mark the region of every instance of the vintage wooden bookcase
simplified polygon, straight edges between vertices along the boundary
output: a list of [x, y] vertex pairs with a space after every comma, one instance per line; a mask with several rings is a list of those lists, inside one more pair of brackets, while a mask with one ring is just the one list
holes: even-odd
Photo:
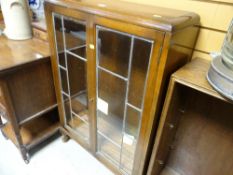
[[199, 16], [193, 13], [140, 5], [118, 1], [93, 1], [89, 0], [81, 1], [58, 0], [60, 1], [45, 1], [45, 9], [52, 57], [52, 63], [61, 122], [63, 126], [61, 130], [63, 134], [75, 139], [116, 173], [121, 174], [142, 174], [146, 169], [146, 162], [150, 154], [150, 144], [153, 137], [156, 124], [161, 108], [163, 93], [166, 89], [165, 84], [168, 75], [189, 60], [195, 43], [198, 30]]
[[30, 149], [36, 146], [57, 132], [58, 132], [59, 128], [58, 112], [57, 105], [50, 60], [48, 43], [35, 38], [24, 41], [15, 41], [9, 40], [4, 36], [0, 36], [0, 112], [0, 130], [6, 138], [12, 141], [20, 151], [25, 163], [29, 163], [30, 157]]
[[169, 86], [157, 134], [155, 141], [148, 172], [147, 174], [160, 175], [175, 175], [179, 174], [200, 175], [229, 175], [233, 174], [233, 102], [223, 97], [211, 87], [206, 78], [207, 72], [211, 62], [200, 58], [197, 58], [173, 74]]

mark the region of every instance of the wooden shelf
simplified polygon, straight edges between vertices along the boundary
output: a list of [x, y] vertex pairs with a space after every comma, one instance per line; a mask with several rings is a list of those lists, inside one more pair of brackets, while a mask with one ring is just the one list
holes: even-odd
[[[20, 133], [22, 137], [23, 145], [24, 145], [29, 149], [35, 145], [39, 143], [55, 133], [56, 132], [58, 131], [59, 125], [59, 121], [57, 121], [57, 118], [56, 113], [55, 113], [50, 112], [43, 115], [42, 116], [28, 122], [20, 127]], [[6, 136], [7, 137], [17, 146], [18, 146], [15, 134], [14, 133], [12, 127], [10, 123], [6, 123], [3, 127], [2, 130]]]
[[24, 125], [26, 123], [31, 121], [32, 120], [37, 118], [38, 117], [39, 117], [44, 114], [56, 108], [57, 106], [57, 104], [53, 104], [55, 105], [52, 105], [49, 107], [45, 109], [44, 110], [37, 113], [27, 118], [19, 123], [20, 125]]

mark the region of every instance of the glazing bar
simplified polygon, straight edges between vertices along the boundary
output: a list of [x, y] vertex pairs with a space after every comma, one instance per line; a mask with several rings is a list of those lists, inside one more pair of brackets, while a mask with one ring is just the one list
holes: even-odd
[[124, 169], [120, 169], [121, 173], [123, 173], [125, 175], [129, 175]]
[[99, 30], [103, 29], [102, 30], [113, 32], [121, 35], [127, 36], [131, 38], [133, 36], [130, 34], [126, 33], [115, 30], [101, 26], [97, 26], [98, 31]]
[[100, 131], [98, 129], [98, 134], [99, 134], [113, 144], [119, 148], [120, 148], [120, 145], [116, 143], [110, 138]]
[[138, 39], [152, 44], [155, 42], [152, 40], [146, 39], [141, 37], [135, 36], [133, 37], [136, 39]]
[[72, 114], [81, 120], [86, 124], [88, 125], [90, 124], [79, 115], [72, 110]]
[[[57, 45], [58, 47], [57, 40], [56, 32], [55, 25], [55, 20], [54, 19], [55, 17], [60, 19], [61, 22], [62, 20], [62, 18], [58, 15], [53, 12], [52, 14], [53, 18], [53, 31], [55, 40], [56, 52], [57, 60], [59, 64], [58, 58], [59, 58], [58, 52], [59, 54], [58, 49], [58, 48]], [[64, 50], [64, 47], [63, 48]]]
[[99, 69], [108, 73], [121, 79], [125, 81], [128, 81], [128, 78], [126, 78], [118, 74], [104, 68], [100, 66], [98, 66]]
[[65, 71], [66, 71], [68, 70], [64, 67], [60, 65], [59, 64], [59, 68]]
[[118, 162], [112, 158], [112, 157], [107, 154], [103, 152], [99, 152], [97, 153], [104, 157], [107, 157], [105, 158], [109, 160], [107, 161], [110, 161], [114, 164], [116, 164], [116, 166], [120, 163]]
[[[69, 98], [70, 96], [70, 88], [69, 79], [68, 70], [66, 74], [67, 76], [67, 82], [68, 88]], [[64, 32], [64, 30], [62, 32], [63, 38], [63, 42], [64, 48], [66, 51], [66, 38]], [[66, 69], [68, 66], [67, 59], [67, 55], [65, 52], [65, 59]], [[62, 15], [62, 28], [64, 29], [64, 20]]]
[[81, 60], [86, 62], [87, 60], [84, 58], [78, 55], [73, 53], [66, 49], [65, 48], [65, 52]]
[[78, 46], [71, 48], [67, 49], [70, 51], [71, 51], [85, 47], [86, 47], [86, 44]]
[[76, 134], [77, 135], [84, 140], [85, 140], [89, 141], [89, 137], [86, 137], [81, 134], [82, 133], [78, 133], [80, 132], [76, 130], [68, 125], [66, 126], [72, 134]]
[[134, 37], [136, 39], [142, 40], [150, 43], [154, 43], [154, 41], [152, 40], [146, 39], [138, 36], [134, 36], [134, 35], [122, 32], [108, 28], [101, 26], [97, 26], [97, 27], [100, 31], [101, 29], [104, 30], [116, 33], [122, 35], [130, 37]]
[[125, 97], [124, 113], [123, 123], [122, 132], [121, 148], [119, 149], [121, 149], [120, 154], [120, 158], [119, 169], [121, 169], [122, 157], [123, 140], [124, 135], [126, 118], [127, 112], [128, 96], [129, 91], [130, 77], [131, 73], [132, 61], [133, 54], [134, 44], [134, 36], [132, 36], [131, 40], [130, 53], [129, 58], [128, 73], [127, 78], [128, 82], [127, 80], [127, 85]]
[[[146, 83], [148, 79], [149, 74], [148, 76], [148, 74], [151, 63], [151, 59], [153, 52], [154, 43], [151, 44], [151, 49], [149, 58], [149, 62], [147, 68], [146, 78], [144, 83], [143, 96], [143, 100], [141, 104], [141, 107], [142, 111], [144, 107], [145, 95], [146, 91], [146, 87], [147, 83]], [[161, 48], [160, 51], [159, 56], [160, 58], [161, 52]]]
[[128, 106], [138, 111], [138, 112], [142, 112], [142, 109], [139, 108], [129, 103], [127, 103]]
[[62, 90], [61, 93], [66, 96], [68, 97], [66, 98], [69, 98], [69, 94], [68, 94]]
[[[63, 27], [64, 29], [63, 24], [63, 17], [57, 14], [53, 13], [52, 12], [53, 18], [53, 31], [55, 35], [54, 34], [55, 39], [56, 51], [57, 61], [59, 66], [59, 59], [58, 61], [59, 56], [58, 53], [58, 49], [57, 44], [58, 46], [56, 32], [55, 27], [55, 23], [54, 19], [55, 17], [60, 19], [62, 27], [62, 36], [64, 35], [63, 32]], [[59, 70], [58, 74], [59, 74], [60, 83], [60, 87], [62, 87], [61, 80], [62, 82], [61, 78], [61, 74]], [[63, 96], [62, 96], [62, 102], [63, 112], [64, 110], [65, 111], [64, 102]], [[61, 91], [62, 95], [64, 94], [66, 96], [69, 98], [69, 94], [67, 94], [63, 91]], [[65, 122], [67, 125], [67, 122], [66, 117], [65, 118]], [[63, 42], [64, 45], [64, 37], [62, 42]], [[65, 49], [64, 46], [63, 44], [63, 49]], [[65, 114], [64, 116], [66, 116], [66, 114], [65, 112], [64, 113]]]
[[[71, 99], [70, 95], [71, 96], [70, 88], [69, 77], [69, 71], [66, 72], [67, 77], [67, 81], [68, 91], [69, 97], [68, 95], [69, 99], [69, 103], [70, 111], [71, 117], [70, 115], [71, 119], [71, 122], [74, 127], [74, 123], [72, 113]], [[61, 17], [62, 23], [62, 30], [63, 28], [62, 32], [63, 40], [64, 50], [66, 51], [66, 39], [64, 31], [65, 32], [64, 28], [65, 30], [64, 23], [64, 18], [63, 16]], [[67, 53], [65, 52], [65, 63], [67, 70], [68, 68]], [[66, 118], [65, 119], [66, 121]], [[67, 124], [67, 121], [66, 122]]]
[[[95, 69], [96, 73], [96, 99], [100, 98], [99, 97], [99, 81], [98, 83], [99, 79], [98, 67], [99, 65], [99, 50], [98, 43], [100, 42], [96, 42], [95, 49], [96, 47], [96, 65]], [[94, 136], [95, 138], [93, 139], [97, 140], [94, 142], [96, 143], [95, 150], [97, 152], [99, 152], [99, 143], [100, 145], [99, 141], [98, 136], [97, 137], [99, 131], [98, 128], [99, 124], [98, 119], [99, 118], [98, 114], [97, 110], [98, 111], [97, 107], [98, 103], [97, 105], [98, 102], [96, 102], [95, 113], [96, 119], [95, 117], [96, 125], [96, 131], [98, 132], [95, 132]], [[96, 41], [98, 41], [99, 33], [99, 31], [97, 27], [96, 29]]]

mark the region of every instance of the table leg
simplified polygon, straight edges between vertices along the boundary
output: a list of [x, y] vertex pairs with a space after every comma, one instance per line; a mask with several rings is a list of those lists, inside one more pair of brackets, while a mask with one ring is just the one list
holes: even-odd
[[30, 159], [30, 157], [28, 151], [25, 147], [26, 146], [21, 145], [20, 147], [20, 151], [23, 159], [26, 164], [28, 164]]
[[0, 128], [1, 128], [3, 124], [2, 120], [2, 116], [0, 114]]
[[4, 125], [2, 120], [2, 116], [0, 114], [0, 130], [5, 139], [8, 140], [8, 138], [2, 130], [2, 128]]

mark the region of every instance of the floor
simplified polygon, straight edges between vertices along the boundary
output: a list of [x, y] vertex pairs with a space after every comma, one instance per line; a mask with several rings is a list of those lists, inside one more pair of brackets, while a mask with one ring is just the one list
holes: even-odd
[[13, 145], [11, 141], [4, 138], [0, 132], [0, 175], [52, 175], [50, 174], [59, 175], [113, 175], [113, 173], [109, 170], [102, 164], [99, 162], [84, 149], [80, 146], [74, 141], [70, 140], [66, 143], [62, 142], [60, 137], [53, 139], [50, 143], [45, 146], [43, 146], [38, 150], [34, 151], [29, 164], [25, 164], [17, 148]]

